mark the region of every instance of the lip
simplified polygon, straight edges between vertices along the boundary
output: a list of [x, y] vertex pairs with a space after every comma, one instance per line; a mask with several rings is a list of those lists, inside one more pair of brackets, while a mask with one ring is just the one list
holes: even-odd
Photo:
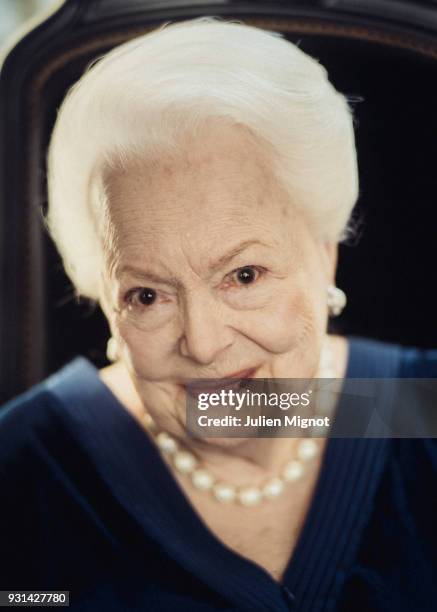
[[238, 389], [242, 380], [253, 378], [253, 376], [258, 369], [259, 366], [232, 373], [218, 379], [195, 380], [182, 385], [188, 394], [197, 399], [199, 393], [213, 393], [222, 389], [226, 390], [233, 389]]
[[241, 370], [237, 372], [230, 374], [224, 376], [221, 380], [225, 380], [231, 378], [239, 378], [243, 379], [247, 378], [251, 378], [252, 376], [258, 368], [257, 367], [253, 367], [245, 370]]

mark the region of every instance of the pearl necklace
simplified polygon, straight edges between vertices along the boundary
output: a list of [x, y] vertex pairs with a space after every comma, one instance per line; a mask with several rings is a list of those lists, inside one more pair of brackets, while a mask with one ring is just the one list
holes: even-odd
[[[180, 448], [178, 443], [171, 435], [164, 431], [157, 432], [155, 423], [149, 414], [145, 413], [143, 418], [145, 427], [152, 435], [161, 453], [170, 459], [175, 469], [181, 474], [189, 476], [192, 484], [197, 490], [209, 491], [218, 502], [223, 503], [236, 502], [247, 507], [256, 505], [265, 500], [272, 500], [280, 496], [283, 492], [287, 483], [295, 482], [301, 479], [305, 473], [307, 465], [320, 453], [320, 445], [313, 438], [304, 438], [297, 444], [296, 457], [288, 461], [283, 467], [280, 475], [269, 479], [260, 486], [248, 486], [238, 487], [220, 482], [207, 470], [199, 466], [198, 460], [191, 452]], [[333, 359], [332, 352], [325, 342], [321, 355], [318, 372], [316, 378], [334, 378]]]

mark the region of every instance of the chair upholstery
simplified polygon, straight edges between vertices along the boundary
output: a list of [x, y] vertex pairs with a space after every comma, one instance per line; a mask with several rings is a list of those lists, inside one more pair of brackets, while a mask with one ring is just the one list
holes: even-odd
[[99, 368], [106, 363], [105, 352], [108, 329], [99, 308], [74, 300], [74, 293], [41, 220], [46, 204], [45, 155], [57, 108], [70, 85], [77, 80], [90, 61], [116, 45], [169, 21], [176, 21], [208, 14], [237, 19], [262, 28], [280, 31], [325, 65], [337, 90], [355, 98], [356, 133], [361, 182], [360, 198], [354, 215], [362, 220], [359, 240], [341, 246], [337, 284], [348, 293], [349, 304], [332, 329], [341, 333], [357, 334], [424, 347], [437, 346], [437, 326], [433, 325], [437, 304], [435, 265], [437, 258], [436, 222], [437, 96], [437, 3], [430, 2], [384, 0], [264, 1], [190, 2], [133, 0], [66, 0], [53, 14], [26, 34], [7, 54], [0, 76], [0, 398], [4, 401], [44, 378], [79, 353], [88, 356]]

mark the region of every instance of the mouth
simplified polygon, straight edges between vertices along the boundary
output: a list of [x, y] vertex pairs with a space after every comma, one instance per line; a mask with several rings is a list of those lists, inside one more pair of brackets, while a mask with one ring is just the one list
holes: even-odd
[[219, 393], [222, 389], [226, 391], [231, 390], [239, 390], [246, 380], [253, 378], [259, 366], [244, 370], [243, 370], [226, 375], [222, 378], [214, 379], [194, 380], [182, 385], [182, 386], [189, 395], [196, 399], [200, 393]]

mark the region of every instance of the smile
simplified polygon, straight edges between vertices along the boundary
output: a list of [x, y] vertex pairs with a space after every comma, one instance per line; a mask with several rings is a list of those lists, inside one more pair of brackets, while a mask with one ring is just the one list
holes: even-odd
[[182, 385], [188, 394], [197, 400], [199, 393], [216, 393], [221, 390], [236, 390], [240, 389], [244, 381], [252, 378], [259, 367], [255, 367], [246, 370], [242, 370], [219, 379], [211, 379], [199, 380], [193, 379], [192, 381]]

